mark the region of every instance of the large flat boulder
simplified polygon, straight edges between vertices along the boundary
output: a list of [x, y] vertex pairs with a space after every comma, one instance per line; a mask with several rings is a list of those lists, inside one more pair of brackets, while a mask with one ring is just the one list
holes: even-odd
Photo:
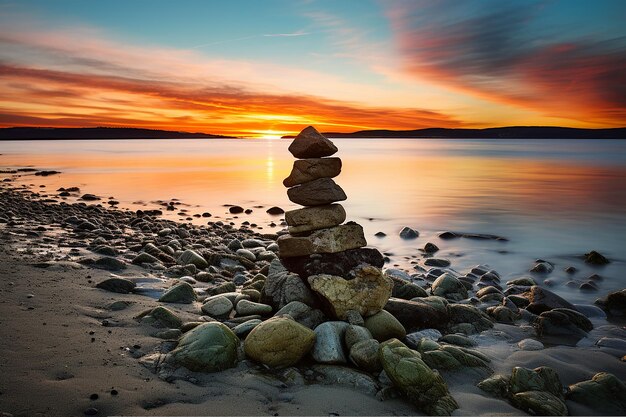
[[285, 212], [285, 220], [288, 226], [289, 233], [293, 235], [306, 232], [333, 227], [338, 225], [344, 222], [346, 218], [346, 213], [344, 208], [339, 204], [329, 204], [331, 205], [315, 206]]
[[286, 187], [291, 187], [311, 181], [320, 178], [333, 178], [340, 174], [342, 165], [341, 159], [336, 157], [330, 158], [313, 158], [296, 160], [289, 176], [283, 180], [283, 185]]
[[337, 147], [333, 143], [320, 133], [312, 126], [308, 126], [298, 134], [290, 145], [288, 149], [295, 158], [318, 158], [332, 155], [338, 151]]
[[287, 189], [287, 194], [290, 201], [305, 206], [313, 206], [324, 205], [348, 199], [342, 188], [329, 178], [321, 178]]
[[308, 236], [293, 236], [289, 234], [280, 236], [277, 240], [279, 247], [279, 253], [281, 258], [286, 258], [298, 256], [304, 256], [319, 253], [335, 253], [366, 246], [367, 243], [365, 239], [362, 226], [350, 221], [349, 223], [331, 228], [316, 231]]

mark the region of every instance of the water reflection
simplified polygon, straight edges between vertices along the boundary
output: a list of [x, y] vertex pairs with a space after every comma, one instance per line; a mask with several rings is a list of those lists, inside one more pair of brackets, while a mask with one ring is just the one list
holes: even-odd
[[[336, 180], [347, 193], [349, 199], [344, 203], [349, 218], [363, 223], [370, 243], [394, 253], [398, 262], [405, 262], [439, 230], [457, 230], [504, 235], [512, 240], [505, 248], [512, 255], [504, 260], [494, 254], [503, 248], [488, 242], [462, 242], [442, 243], [443, 255], [459, 256], [455, 263], [460, 267], [486, 261], [499, 266], [505, 273], [524, 269], [531, 258], [580, 253], [595, 248], [615, 258], [626, 259], [623, 237], [626, 233], [626, 141], [582, 141], [398, 140], [346, 140], [336, 140], [344, 169]], [[223, 204], [280, 206], [288, 210], [297, 207], [288, 200], [281, 180], [289, 174], [294, 159], [287, 150], [288, 140], [198, 140], [118, 141], [0, 142], [0, 164], [4, 167], [34, 166], [62, 171], [63, 175], [47, 177], [24, 176], [22, 183], [45, 183], [50, 191], [62, 187], [76, 186], [105, 197], [114, 196], [126, 207], [137, 208], [133, 203], [139, 200], [147, 202], [177, 198], [191, 206], [190, 213], [209, 211], [216, 217], [229, 218]], [[395, 234], [404, 224], [418, 228], [422, 235], [416, 242], [401, 241]], [[255, 209], [252, 214], [234, 221], [248, 220], [266, 226], [272, 219], [262, 209]], [[382, 240], [374, 237], [377, 231], [385, 231], [389, 236]]]

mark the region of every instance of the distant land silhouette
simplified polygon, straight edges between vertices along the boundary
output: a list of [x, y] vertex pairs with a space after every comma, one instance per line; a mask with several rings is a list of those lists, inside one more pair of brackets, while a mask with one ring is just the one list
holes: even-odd
[[132, 128], [99, 127], [91, 128], [59, 128], [37, 127], [10, 127], [8, 128], [0, 128], [0, 140], [21, 140], [44, 139], [150, 139], [168, 139], [191, 138], [233, 138], [230, 136], [226, 136], [201, 133], [193, 133], [187, 132]]
[[[513, 127], [505, 127], [478, 129], [471, 129], [431, 128], [411, 130], [364, 130], [351, 133], [323, 132], [325, 136], [332, 138], [454, 138], [509, 139], [626, 139], [626, 128], [588, 129], [557, 127], [525, 126], [517, 126]], [[282, 138], [292, 138], [295, 136], [289, 135]]]
[[[466, 129], [432, 128], [409, 130], [364, 130], [350, 133], [328, 132], [323, 133], [328, 137], [335, 138], [453, 138], [516, 139], [626, 139], [626, 128], [588, 129], [557, 127], [523, 126], [479, 129]], [[24, 140], [47, 139], [53, 140], [126, 139], [172, 139], [195, 138], [209, 139], [214, 138], [234, 138], [236, 137], [194, 132], [171, 131], [152, 129], [106, 127], [84, 128], [19, 127], [18, 127], [0, 128], [0, 140]], [[282, 138], [294, 138], [293, 134]]]

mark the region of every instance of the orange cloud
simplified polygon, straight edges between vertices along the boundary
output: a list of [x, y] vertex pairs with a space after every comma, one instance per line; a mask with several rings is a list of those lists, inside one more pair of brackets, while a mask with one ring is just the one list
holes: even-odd
[[461, 8], [458, 2], [443, 0], [429, 3], [415, 2], [393, 3], [388, 11], [404, 72], [420, 80], [426, 79], [481, 98], [540, 112], [547, 117], [564, 118], [598, 127], [605, 126], [623, 126], [626, 118], [626, 37], [602, 39], [593, 37], [552, 40], [556, 36], [544, 33], [531, 25], [541, 12], [541, 3], [512, 4], [499, 2], [490, 7], [484, 7], [475, 14], [454, 14]]
[[[346, 101], [294, 90], [298, 81], [306, 92], [309, 80], [339, 89], [347, 88], [341, 81], [326, 75], [300, 69], [275, 67], [263, 64], [255, 65], [243, 62], [211, 61], [187, 51], [167, 50], [122, 46], [99, 40], [89, 34], [80, 42], [63, 34], [18, 33], [9, 35], [0, 33], [0, 45], [4, 46], [0, 58], [0, 77], [3, 87], [0, 91], [0, 126], [34, 125], [60, 127], [95, 126], [123, 126], [198, 131], [229, 135], [254, 136], [266, 135], [269, 130], [275, 135], [294, 133], [307, 124], [314, 124], [323, 130], [340, 132], [374, 128], [409, 129], [434, 126], [458, 127], [464, 124], [451, 116], [439, 112], [412, 108], [396, 108], [384, 105], [376, 106], [354, 101]], [[280, 84], [281, 77], [288, 81]]]

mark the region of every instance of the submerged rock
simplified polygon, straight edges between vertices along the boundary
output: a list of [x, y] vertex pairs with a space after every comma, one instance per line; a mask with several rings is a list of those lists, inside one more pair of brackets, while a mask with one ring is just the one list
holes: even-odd
[[439, 374], [428, 367], [421, 358], [420, 354], [408, 348], [397, 339], [392, 339], [380, 345], [379, 356], [385, 372], [397, 388], [401, 390], [418, 409], [430, 415], [449, 415], [459, 406], [449, 393], [446, 383]]
[[228, 327], [221, 323], [213, 322], [199, 325], [182, 336], [177, 347], [170, 354], [171, 360], [193, 371], [200, 372], [214, 372], [223, 370], [234, 366], [237, 361], [237, 350], [239, 343], [239, 339]]

